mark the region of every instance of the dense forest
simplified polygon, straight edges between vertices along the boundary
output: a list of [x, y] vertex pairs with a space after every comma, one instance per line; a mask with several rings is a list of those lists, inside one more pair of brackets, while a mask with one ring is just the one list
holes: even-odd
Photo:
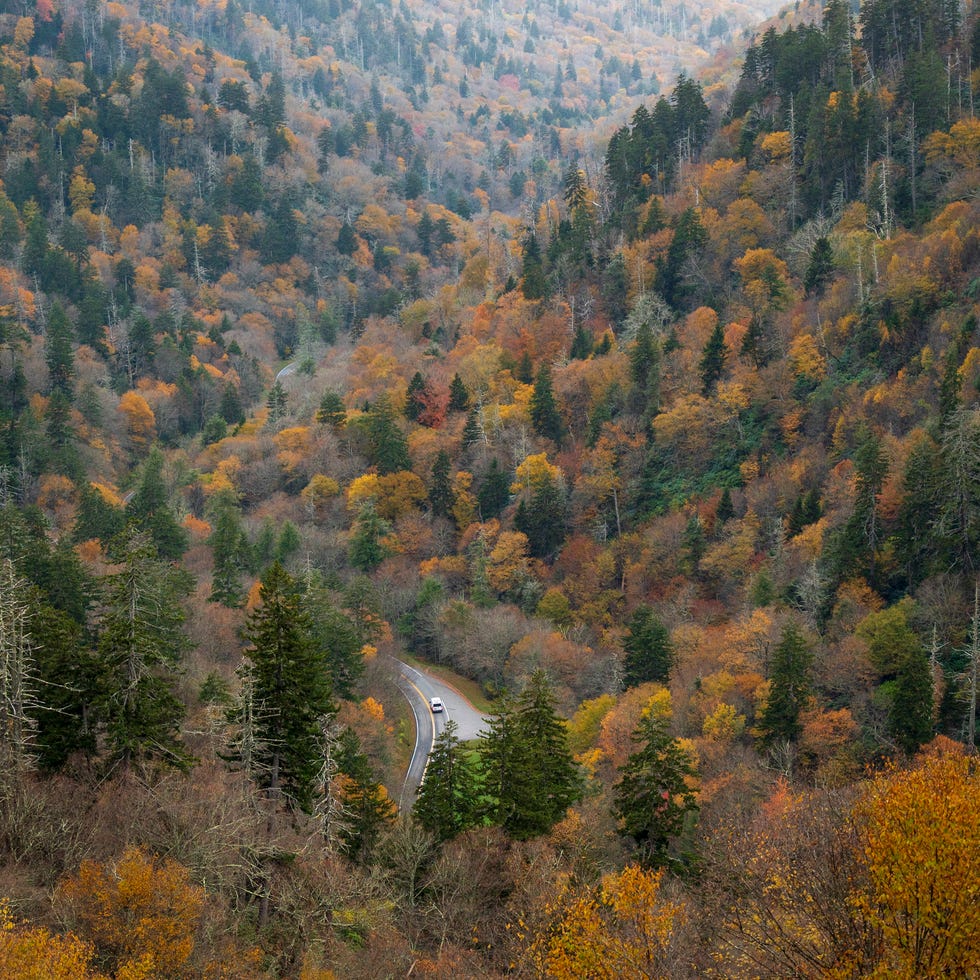
[[[980, 625], [980, 15], [957, 0], [827, 0], [776, 11], [764, 3], [425, 2], [417, 0], [0, 1], [0, 973], [8, 979], [99, 980], [406, 977], [970, 977], [980, 974], [976, 714]], [[415, 805], [397, 805], [415, 730], [390, 655], [415, 657], [468, 691], [490, 717], [484, 738], [463, 743], [451, 724], [438, 739]]]

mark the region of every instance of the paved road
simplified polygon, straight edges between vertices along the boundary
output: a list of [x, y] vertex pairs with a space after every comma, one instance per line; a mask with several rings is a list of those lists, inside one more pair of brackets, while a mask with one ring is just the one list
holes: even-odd
[[[401, 795], [400, 807], [411, 806], [424, 772], [426, 762], [435, 739], [444, 729], [449, 720], [456, 722], [458, 738], [465, 741], [475, 738], [487, 727], [488, 719], [471, 705], [459, 691], [434, 676], [396, 659], [395, 664], [399, 672], [399, 686], [411, 705], [416, 721], [417, 739]], [[441, 697], [445, 711], [435, 715], [430, 711], [429, 699], [435, 696]]]

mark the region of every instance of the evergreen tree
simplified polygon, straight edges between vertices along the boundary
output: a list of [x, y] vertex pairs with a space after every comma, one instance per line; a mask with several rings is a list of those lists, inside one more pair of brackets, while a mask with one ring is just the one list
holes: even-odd
[[395, 816], [395, 807], [381, 784], [377, 780], [354, 732], [348, 728], [340, 736], [339, 770], [350, 779], [344, 800], [348, 817], [347, 822], [340, 835], [343, 853], [352, 860], [368, 858], [383, 829], [391, 823]]
[[892, 696], [888, 711], [888, 730], [906, 754], [914, 755], [920, 747], [931, 739], [934, 731], [933, 710], [933, 677], [927, 654], [919, 643], [906, 652], [899, 662], [897, 674], [893, 683]]
[[535, 557], [550, 559], [554, 556], [566, 538], [568, 529], [568, 506], [565, 493], [558, 481], [546, 478], [533, 488], [529, 500], [522, 500], [514, 516], [514, 528], [527, 536], [530, 553]]
[[569, 751], [567, 730], [555, 711], [553, 690], [544, 672], [536, 670], [516, 702], [505, 702], [491, 720], [490, 727], [481, 746], [481, 755], [487, 782], [487, 792], [492, 801], [490, 818], [516, 839], [526, 839], [546, 833], [564, 816], [567, 810], [581, 795], [581, 777]]
[[638, 746], [619, 770], [620, 778], [614, 789], [615, 798], [614, 813], [622, 822], [622, 832], [636, 841], [642, 861], [649, 866], [660, 867], [676, 866], [683, 863], [671, 854], [673, 844], [686, 833], [698, 809], [694, 793], [688, 783], [697, 773], [689, 754], [669, 734], [667, 717], [650, 707], [643, 715], [631, 737]]
[[266, 400], [266, 406], [268, 410], [267, 423], [271, 428], [277, 428], [284, 418], [287, 411], [287, 396], [281, 382], [277, 379], [268, 393]]
[[454, 496], [450, 474], [451, 466], [449, 454], [442, 448], [437, 454], [433, 464], [431, 483], [429, 489], [429, 496], [430, 508], [433, 515], [439, 517], [446, 517], [450, 516], [454, 502]]
[[366, 427], [371, 462], [377, 467], [380, 476], [412, 469], [406, 437], [396, 422], [396, 415], [387, 396], [383, 395], [376, 400], [367, 414]]
[[177, 560], [185, 553], [188, 543], [188, 533], [177, 520], [167, 501], [168, 493], [163, 477], [164, 456], [158, 447], [152, 447], [141, 472], [140, 482], [126, 507], [127, 518], [135, 527], [148, 533], [162, 558]]
[[239, 425], [245, 421], [245, 414], [237, 387], [228, 382], [223, 389], [219, 409], [219, 415], [229, 425]]
[[154, 758], [179, 768], [186, 768], [191, 760], [180, 740], [179, 729], [185, 711], [173, 688], [184, 653], [189, 645], [182, 629], [184, 615], [181, 602], [191, 591], [190, 577], [178, 567], [160, 561], [149, 536], [132, 530], [121, 544], [120, 562], [123, 569], [105, 579], [105, 611], [99, 625], [98, 655], [105, 682], [101, 709], [110, 757], [125, 768]]
[[510, 480], [506, 471], [502, 469], [497, 458], [492, 456], [488, 467], [483, 476], [477, 497], [481, 518], [485, 521], [499, 515], [510, 499]]
[[829, 241], [825, 236], [821, 236], [815, 243], [810, 256], [810, 261], [805, 272], [803, 283], [807, 295], [817, 295], [821, 293], [825, 285], [833, 274], [835, 267], [832, 247]]
[[242, 574], [251, 564], [251, 549], [241, 522], [241, 515], [237, 500], [232, 491], [222, 491], [211, 500], [210, 511], [212, 531], [208, 541], [213, 553], [213, 568], [211, 594], [208, 600], [233, 608], [240, 607], [245, 599], [241, 581]]
[[74, 396], [75, 363], [73, 345], [73, 332], [64, 309], [57, 301], [52, 307], [48, 319], [45, 343], [45, 356], [51, 390], [60, 392], [70, 402]]
[[426, 767], [425, 778], [420, 788], [412, 811], [417, 820], [440, 841], [448, 840], [476, 823], [479, 786], [477, 775], [457, 735], [458, 726], [451, 719], [436, 739]]
[[390, 524], [378, 515], [373, 504], [369, 502], [360, 509], [352, 529], [348, 549], [348, 560], [352, 566], [366, 573], [373, 571], [390, 554], [382, 539], [392, 530]]
[[702, 384], [702, 395], [708, 397], [715, 389], [723, 373], [727, 352], [721, 320], [718, 320], [703, 350], [699, 365], [699, 373]]
[[252, 742], [248, 757], [251, 774], [274, 800], [284, 795], [306, 811], [312, 806], [315, 780], [319, 770], [319, 742], [323, 718], [335, 712], [324, 654], [313, 641], [313, 625], [304, 607], [295, 581], [277, 561], [262, 575], [258, 604], [248, 617], [245, 628], [247, 646], [241, 672], [251, 705], [242, 704], [237, 716], [243, 732]]
[[592, 336], [580, 322], [576, 327], [569, 355], [570, 359], [575, 360], [584, 360], [589, 358], [593, 352], [594, 344]]
[[317, 580], [307, 578], [302, 598], [303, 606], [310, 618], [312, 640], [323, 653], [325, 667], [334, 696], [346, 700], [355, 700], [357, 684], [364, 672], [365, 666], [363, 651], [365, 637], [357, 618], [348, 610], [341, 607], [327, 589]]
[[346, 408], [341, 397], [337, 392], [327, 389], [322, 395], [316, 415], [317, 422], [328, 425], [335, 430], [341, 429], [346, 423]]
[[530, 401], [530, 414], [533, 427], [538, 434], [550, 439], [559, 445], [564, 435], [564, 427], [553, 392], [551, 370], [548, 364], [543, 364], [538, 372]]
[[667, 682], [673, 662], [673, 649], [668, 630], [648, 605], [641, 605], [634, 612], [629, 621], [627, 633], [622, 643], [626, 654], [624, 661], [624, 685], [629, 688], [651, 681]]
[[758, 722], [763, 744], [770, 745], [786, 741], [795, 742], [801, 733], [800, 715], [811, 695], [810, 669], [814, 659], [805, 638], [797, 626], [791, 622], [784, 629], [779, 643], [774, 651], [770, 672], [770, 688], [768, 701]]
[[411, 421], [417, 421], [424, 407], [422, 399], [427, 389], [426, 381], [420, 372], [416, 371], [410, 380], [407, 388], [404, 415]]
[[460, 377], [458, 373], [455, 373], [450, 384], [450, 395], [448, 407], [449, 411], [461, 412], [469, 409], [470, 399], [469, 393]]
[[32, 619], [32, 633], [36, 644], [37, 676], [43, 695], [34, 714], [37, 721], [36, 748], [39, 768], [49, 772], [60, 770], [72, 756], [91, 758], [97, 752], [97, 724], [103, 699], [102, 693], [107, 677], [81, 625], [64, 612], [40, 602]]
[[96, 488], [86, 481], [82, 483], [79, 492], [79, 502], [72, 534], [72, 538], [76, 543], [97, 538], [105, 545], [124, 528], [126, 521], [124, 509], [110, 504]]
[[531, 233], [525, 239], [523, 245], [523, 253], [521, 287], [524, 297], [529, 300], [537, 300], [546, 299], [549, 294], [549, 288], [539, 245], [535, 234]]
[[731, 497], [730, 488], [724, 487], [716, 511], [716, 530], [720, 530], [728, 520], [734, 516], [734, 506]]

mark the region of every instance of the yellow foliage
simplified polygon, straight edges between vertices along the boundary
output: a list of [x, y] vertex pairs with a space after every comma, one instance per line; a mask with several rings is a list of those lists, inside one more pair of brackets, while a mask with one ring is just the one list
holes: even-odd
[[368, 696], [361, 702], [361, 706], [365, 714], [377, 722], [384, 722], [385, 718], [384, 706], [372, 697]]
[[15, 924], [6, 898], [0, 901], [0, 975], [6, 980], [107, 980], [104, 975], [96, 971], [92, 964], [94, 948], [71, 933], [64, 935], [51, 934], [47, 929]]
[[661, 896], [662, 871], [650, 871], [631, 864], [620, 872], [606, 875], [598, 889], [590, 889], [566, 899], [563, 907], [547, 909], [551, 914], [547, 929], [533, 938], [529, 951], [539, 976], [559, 980], [637, 980], [668, 975], [674, 960], [671, 947], [675, 932], [686, 918], [684, 907]]
[[195, 933], [205, 900], [204, 890], [191, 884], [188, 869], [174, 860], [149, 857], [141, 848], [129, 847], [118, 861], [102, 864], [89, 860], [83, 861], [77, 874], [62, 883], [58, 893], [66, 902], [83, 935], [93, 942], [101, 958], [114, 963], [118, 977], [167, 977], [180, 975], [193, 950]]
[[281, 451], [300, 453], [309, 452], [312, 430], [306, 426], [298, 426], [283, 429], [274, 436], [274, 442]]
[[126, 418], [128, 435], [135, 449], [140, 450], [148, 448], [155, 437], [155, 415], [145, 398], [137, 392], [131, 390], [124, 393], [121, 397], [117, 408]]
[[794, 374], [798, 377], [804, 377], [814, 380], [821, 380], [826, 376], [827, 366], [826, 361], [819, 351], [816, 341], [810, 333], [802, 333], [792, 340], [789, 350], [789, 358]]
[[308, 506], [315, 511], [320, 509], [340, 493], [340, 487], [338, 481], [330, 477], [318, 473], [313, 475], [308, 483], [301, 492], [301, 497]]
[[562, 477], [562, 472], [560, 468], [548, 462], [546, 453], [528, 455], [515, 471], [515, 480], [511, 487], [511, 492], [517, 493], [524, 489], [533, 490], [540, 488], [549, 482], [558, 482]]
[[977, 806], [980, 782], [974, 759], [965, 755], [962, 746], [941, 737], [931, 752], [909, 771], [891, 771], [875, 779], [855, 812], [866, 876], [853, 898], [855, 905], [881, 933], [885, 945], [880, 963], [871, 976], [893, 980], [917, 980], [928, 977], [971, 977], [980, 969], [980, 810]]
[[746, 723], [745, 716], [737, 712], [732, 705], [722, 702], [717, 707], [712, 713], [705, 718], [702, 727], [702, 733], [706, 739], [717, 742], [731, 742], [741, 737], [744, 731]]
[[761, 141], [761, 148], [773, 163], [781, 162], [788, 159], [792, 150], [792, 142], [791, 133], [784, 131], [768, 133]]
[[375, 473], [365, 473], [351, 481], [346, 492], [348, 510], [356, 512], [368, 501], [376, 501], [380, 495], [379, 476]]

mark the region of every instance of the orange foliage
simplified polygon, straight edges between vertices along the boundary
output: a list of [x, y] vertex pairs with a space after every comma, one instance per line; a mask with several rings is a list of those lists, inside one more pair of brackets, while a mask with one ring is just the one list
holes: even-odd
[[174, 860], [149, 857], [142, 849], [129, 847], [118, 861], [102, 864], [89, 860], [83, 861], [77, 874], [61, 883], [59, 891], [82, 935], [94, 944], [101, 958], [114, 964], [115, 969], [142, 971], [130, 975], [182, 977], [194, 947], [194, 936], [205, 902], [205, 891], [191, 884], [188, 869]]

